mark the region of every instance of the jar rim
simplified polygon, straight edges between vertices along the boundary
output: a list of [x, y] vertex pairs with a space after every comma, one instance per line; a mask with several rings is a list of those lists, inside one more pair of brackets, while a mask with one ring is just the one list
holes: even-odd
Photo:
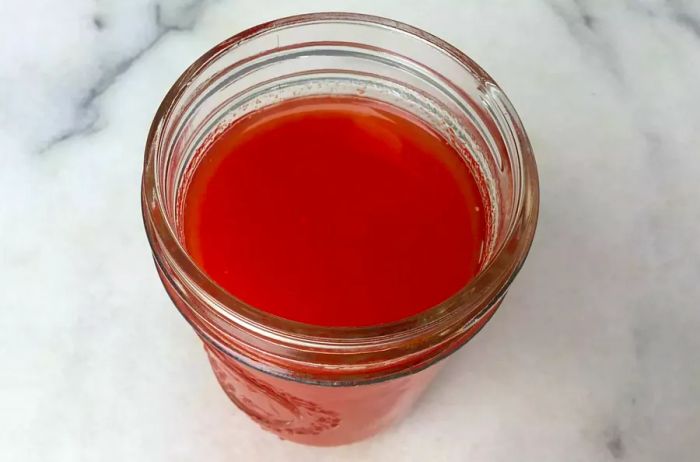
[[[357, 351], [383, 345], [389, 340], [404, 341], [426, 335], [444, 336], [466, 329], [500, 299], [520, 269], [530, 249], [536, 227], [539, 203], [539, 189], [537, 171], [531, 146], [518, 115], [493, 79], [477, 64], [463, 52], [434, 35], [409, 25], [386, 18], [362, 14], [327, 12], [298, 15], [279, 19], [255, 26], [226, 39], [205, 53], [187, 68], [170, 89], [156, 112], [146, 141], [142, 189], [142, 212], [150, 244], [153, 248], [156, 263], [162, 266], [164, 258], [195, 284], [199, 293], [208, 300], [218, 315], [260, 336], [289, 345], [303, 345], [316, 351], [346, 349]], [[164, 207], [164, 203], [157, 179], [154, 159], [157, 153], [161, 127], [190, 81], [203, 71], [212, 59], [238, 45], [273, 30], [318, 22], [323, 23], [355, 23], [391, 29], [424, 41], [448, 55], [484, 84], [497, 90], [494, 94], [513, 127], [519, 150], [521, 189], [512, 225], [489, 261], [474, 278], [448, 299], [413, 316], [384, 324], [356, 327], [318, 326], [279, 317], [245, 303], [219, 286], [189, 256], [168, 219]], [[164, 253], [157, 252], [154, 244], [157, 240]]]

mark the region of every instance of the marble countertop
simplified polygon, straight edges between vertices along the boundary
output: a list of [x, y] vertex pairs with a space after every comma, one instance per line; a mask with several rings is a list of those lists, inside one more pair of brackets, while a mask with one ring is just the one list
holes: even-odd
[[[0, 257], [0, 452], [6, 461], [387, 461], [696, 461], [700, 455], [700, 39], [700, 1], [597, 1], [593, 0], [473, 1], [282, 1], [25, 0], [0, 4]], [[149, 123], [167, 88], [190, 62], [218, 41], [266, 19], [317, 10], [347, 10], [388, 16], [419, 26], [450, 41], [478, 61], [502, 85], [524, 120], [535, 150], [541, 177], [541, 214], [537, 237], [529, 258], [502, 309], [484, 331], [458, 353], [408, 419], [374, 439], [345, 447], [324, 449], [288, 444], [261, 430], [228, 402], [214, 380], [200, 345], [171, 304], [156, 277], [140, 217], [139, 194], [143, 147]]]

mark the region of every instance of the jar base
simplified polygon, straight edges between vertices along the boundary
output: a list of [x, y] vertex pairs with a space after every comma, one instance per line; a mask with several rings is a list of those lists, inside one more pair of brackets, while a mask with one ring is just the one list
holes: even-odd
[[203, 344], [218, 382], [231, 401], [262, 428], [277, 435], [283, 440], [299, 444], [315, 446], [337, 446], [355, 443], [373, 436], [387, 429], [407, 415], [415, 402], [442, 367], [442, 362], [419, 372], [387, 381], [353, 386], [326, 386], [303, 383], [272, 376], [256, 370], [241, 363], [208, 345]]

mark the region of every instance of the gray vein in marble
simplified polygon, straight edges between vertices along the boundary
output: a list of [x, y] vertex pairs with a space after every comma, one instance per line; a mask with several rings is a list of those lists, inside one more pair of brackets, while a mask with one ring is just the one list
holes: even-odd
[[549, 1], [547, 3], [551, 9], [565, 24], [569, 32], [576, 42], [582, 49], [590, 51], [601, 60], [603, 67], [614, 77], [618, 80], [623, 79], [618, 60], [611, 45], [608, 41], [606, 36], [600, 26], [598, 21], [587, 4], [584, 0], [572, 0], [563, 5], [559, 2]]
[[[118, 62], [100, 76], [94, 85], [88, 89], [85, 95], [78, 103], [76, 122], [69, 128], [51, 138], [45, 145], [39, 148], [38, 153], [43, 154], [65, 141], [97, 132], [101, 129], [98, 125], [99, 117], [99, 112], [95, 105], [95, 101], [103, 94], [144, 55], [160, 42], [162, 38], [172, 31], [191, 31], [195, 26], [208, 0], [196, 0], [173, 12], [170, 8], [166, 12], [160, 3], [155, 4], [153, 10], [153, 17], [157, 30], [155, 36], [147, 43], [133, 54]], [[99, 31], [106, 27], [105, 21], [97, 14], [93, 19], [93, 24]]]
[[594, 25], [595, 21], [594, 17], [588, 12], [581, 0], [574, 0], [574, 3], [583, 22], [583, 23], [587, 29], [592, 30]]
[[700, 39], [700, 21], [688, 14], [683, 12], [680, 12], [673, 15], [674, 19], [681, 25], [688, 29], [696, 36]]
[[96, 29], [99, 31], [103, 30], [105, 27], [104, 19], [102, 19], [102, 17], [98, 15], [97, 15], [93, 17], [93, 23]]
[[[681, 0], [666, 0], [664, 6], [663, 17], [667, 17], [681, 27], [689, 31], [698, 38], [700, 38], [700, 18], [693, 14], [684, 4]], [[642, 13], [651, 18], [659, 18], [661, 11], [657, 11], [642, 4], [635, 0], [627, 0], [626, 5], [630, 10]]]
[[692, 15], [680, 2], [673, 0], [666, 0], [671, 14], [671, 18], [682, 27], [692, 32], [695, 37], [700, 39], [700, 19]]
[[618, 427], [611, 430], [606, 443], [606, 447], [614, 459], [623, 459], [625, 456], [625, 448], [624, 441]]

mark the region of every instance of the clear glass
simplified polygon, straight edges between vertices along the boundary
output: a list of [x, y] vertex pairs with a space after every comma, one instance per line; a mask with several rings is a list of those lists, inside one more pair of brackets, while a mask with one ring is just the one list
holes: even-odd
[[[538, 209], [538, 179], [531, 147], [516, 113], [499, 87], [479, 66], [456, 48], [421, 30], [388, 19], [346, 13], [320, 13], [285, 18], [256, 26], [220, 43], [192, 64], [172, 87], [155, 115], [146, 145], [142, 191], [142, 203], [145, 226], [160, 277], [173, 302], [202, 339], [219, 382], [232, 401], [260, 425], [286, 439], [313, 445], [337, 445], [359, 440], [380, 431], [405, 414], [442, 365], [437, 363], [471, 338], [494, 313], [527, 254], [535, 232]], [[489, 226], [483, 271], [450, 299], [417, 315], [389, 324], [359, 328], [321, 327], [286, 320], [249, 306], [219, 287], [188, 256], [182, 243], [182, 199], [204, 147], [235, 120], [250, 112], [285, 99], [327, 94], [360, 95], [388, 102], [418, 116], [446, 137], [479, 179], [484, 202], [489, 204]]]

